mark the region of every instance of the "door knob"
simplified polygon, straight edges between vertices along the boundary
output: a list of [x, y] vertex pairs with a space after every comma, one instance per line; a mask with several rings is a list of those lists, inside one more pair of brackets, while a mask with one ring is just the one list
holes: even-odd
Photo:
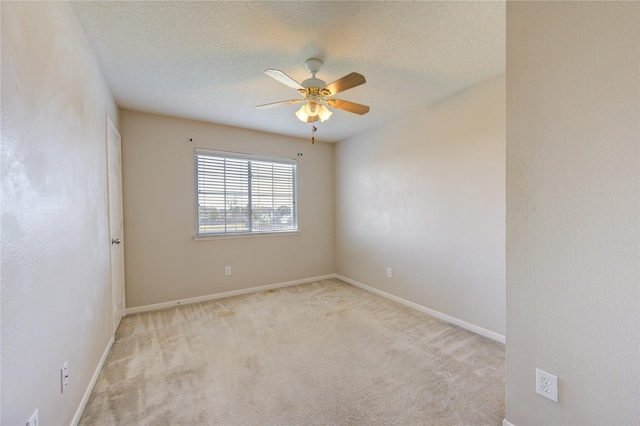
[[116, 238], [114, 239], [112, 239], [111, 242], [113, 244], [120, 244], [121, 242], [121, 240]]

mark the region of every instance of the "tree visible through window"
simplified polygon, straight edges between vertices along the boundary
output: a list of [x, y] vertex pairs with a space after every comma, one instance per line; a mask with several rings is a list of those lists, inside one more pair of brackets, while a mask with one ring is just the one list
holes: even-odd
[[196, 149], [197, 223], [197, 236], [228, 234], [274, 232], [293, 231], [297, 230], [296, 200], [296, 164], [294, 160], [269, 158], [250, 155], [200, 149]]

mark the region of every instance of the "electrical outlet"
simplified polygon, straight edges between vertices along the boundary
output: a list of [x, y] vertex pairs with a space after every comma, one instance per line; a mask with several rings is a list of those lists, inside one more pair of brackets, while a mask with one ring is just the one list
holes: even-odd
[[392, 272], [392, 268], [388, 267], [387, 268], [387, 277], [390, 278], [393, 276]]
[[38, 426], [39, 424], [39, 413], [37, 407], [36, 409], [29, 419], [26, 423], [26, 426]]
[[69, 386], [69, 381], [68, 362], [65, 362], [61, 369], [61, 393], [64, 393], [65, 389]]
[[536, 393], [537, 393], [557, 403], [558, 401], [558, 381], [557, 376], [551, 374], [536, 368]]
[[227, 276], [231, 275], [231, 266], [225, 266], [224, 272], [225, 270], [225, 275]]

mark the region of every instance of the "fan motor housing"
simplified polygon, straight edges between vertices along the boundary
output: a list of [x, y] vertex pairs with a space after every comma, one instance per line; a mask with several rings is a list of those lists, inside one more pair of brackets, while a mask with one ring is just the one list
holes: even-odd
[[302, 86], [307, 89], [312, 88], [322, 88], [326, 86], [326, 82], [322, 80], [313, 77], [308, 79], [307, 79], [302, 82], [301, 83]]

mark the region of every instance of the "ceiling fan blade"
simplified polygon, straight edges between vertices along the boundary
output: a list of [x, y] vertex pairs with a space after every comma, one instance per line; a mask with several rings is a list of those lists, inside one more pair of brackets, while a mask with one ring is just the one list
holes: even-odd
[[365, 77], [360, 74], [353, 72], [327, 85], [324, 89], [326, 89], [330, 92], [330, 96], [338, 93], [360, 85], [366, 83]]
[[360, 115], [366, 114], [370, 109], [370, 107], [365, 105], [333, 98], [329, 99], [324, 100], [328, 106], [336, 108]]
[[294, 99], [290, 100], [282, 101], [277, 102], [260, 105], [259, 105], [254, 108], [259, 109], [267, 109], [275, 107], [284, 105], [297, 103], [302, 102], [305, 100], [303, 99]]
[[285, 85], [297, 90], [305, 88], [297, 82], [282, 71], [275, 69], [267, 69], [264, 73]]

